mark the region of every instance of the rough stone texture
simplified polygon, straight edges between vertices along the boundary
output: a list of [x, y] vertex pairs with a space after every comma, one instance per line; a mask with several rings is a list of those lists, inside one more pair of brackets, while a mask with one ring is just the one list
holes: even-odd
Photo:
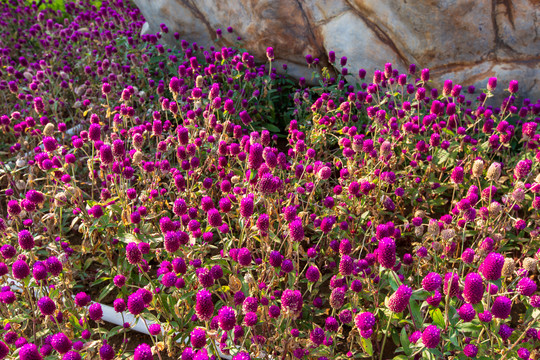
[[[540, 97], [540, 0], [222, 0], [134, 0], [149, 23], [151, 32], [159, 32], [159, 23], [166, 23], [170, 31], [165, 41], [175, 43], [172, 33], [179, 32], [184, 39], [208, 46], [216, 40], [215, 29], [222, 28], [225, 37], [217, 44], [231, 46], [237, 36], [242, 36], [244, 46], [261, 61], [265, 61], [265, 50], [268, 45], [274, 47], [277, 60], [286, 62], [292, 75], [310, 77], [311, 72], [305, 62], [305, 54], [311, 54], [326, 65], [328, 51], [333, 49], [338, 57], [347, 56], [349, 73], [356, 78], [358, 69], [363, 68], [369, 72], [382, 68], [387, 61], [404, 72], [412, 62], [420, 68], [429, 67], [436, 87], [449, 78], [462, 85], [485, 87], [488, 77], [495, 76], [499, 79], [499, 93], [513, 79], [520, 80], [520, 94], [536, 99]], [[236, 32], [232, 35], [226, 33], [227, 26], [232, 26]]]

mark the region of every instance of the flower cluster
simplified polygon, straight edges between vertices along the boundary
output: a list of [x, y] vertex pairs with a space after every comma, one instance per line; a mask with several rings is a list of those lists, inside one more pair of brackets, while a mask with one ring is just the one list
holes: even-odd
[[[540, 102], [519, 98], [519, 83], [512, 80], [504, 90], [493, 77], [482, 90], [445, 81], [441, 93], [431, 84], [429, 69], [396, 69], [389, 63], [369, 74], [363, 69], [348, 71], [346, 56], [337, 60], [334, 51], [323, 61], [308, 54], [306, 60], [320, 86], [310, 88], [302, 77], [297, 83], [286, 75], [287, 65], [276, 67], [274, 50], [269, 47], [263, 60], [243, 51], [233, 29], [217, 30], [215, 45], [207, 47], [181, 39], [162, 23], [158, 33], [140, 35], [144, 20], [139, 10], [123, 1], [103, 1], [98, 8], [85, 0], [67, 4], [64, 12], [11, 0], [2, 4], [0, 92], [4, 100], [0, 106], [2, 200], [5, 211], [0, 212], [0, 298], [3, 320], [0, 332], [0, 359], [79, 359], [152, 358], [211, 359], [228, 354], [234, 359], [268, 358], [329, 359], [384, 357], [393, 350], [398, 358], [534, 358], [540, 349], [540, 296], [537, 283], [540, 230], [539, 120]], [[137, 320], [110, 327], [111, 311]], [[148, 332], [133, 345], [129, 335], [142, 325]], [[176, 46], [163, 46], [161, 38], [175, 39]]]

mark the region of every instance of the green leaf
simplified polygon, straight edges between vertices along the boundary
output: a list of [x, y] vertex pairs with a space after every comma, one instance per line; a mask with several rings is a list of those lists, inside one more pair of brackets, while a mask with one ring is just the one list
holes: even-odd
[[423, 320], [422, 315], [420, 309], [420, 305], [414, 300], [410, 300], [410, 308], [414, 321], [416, 327], [421, 327]]
[[373, 350], [372, 343], [370, 339], [366, 339], [362, 337], [361, 338], [361, 345], [364, 350], [369, 356], [373, 356]]
[[439, 326], [440, 328], [444, 328], [445, 327], [445, 323], [444, 318], [440, 309], [435, 309], [430, 311], [430, 315], [432, 318], [435, 324]]
[[405, 354], [408, 356], [409, 356], [412, 354], [412, 350], [410, 348], [410, 342], [407, 334], [405, 328], [402, 328], [400, 336], [400, 339], [401, 345]]

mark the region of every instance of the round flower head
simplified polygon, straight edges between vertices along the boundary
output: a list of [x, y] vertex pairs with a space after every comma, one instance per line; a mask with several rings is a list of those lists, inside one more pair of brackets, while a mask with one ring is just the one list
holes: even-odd
[[21, 347], [19, 351], [19, 356], [20, 360], [41, 360], [42, 358], [39, 351], [38, 347], [34, 344], [29, 343], [31, 344], [26, 344]]
[[254, 204], [252, 196], [243, 197], [240, 203], [240, 213], [242, 217], [247, 218], [251, 217], [254, 211]]
[[129, 263], [133, 265], [137, 264], [137, 263], [141, 262], [142, 258], [142, 254], [139, 248], [135, 242], [130, 242], [126, 247], [126, 257]]
[[341, 275], [346, 276], [350, 275], [353, 273], [354, 265], [353, 259], [349, 256], [347, 255], [343, 255], [340, 261], [339, 267], [340, 273]]
[[301, 292], [298, 290], [294, 290], [286, 289], [283, 293], [281, 297], [281, 308], [284, 313], [289, 313], [297, 317], [301, 314], [302, 309], [303, 305], [303, 300]]
[[101, 360], [113, 360], [115, 356], [116, 355], [114, 350], [113, 347], [106, 343], [100, 347], [99, 351], [99, 355]]
[[426, 300], [426, 302], [430, 305], [434, 307], [437, 307], [442, 299], [442, 297], [441, 293], [437, 290], [435, 290], [432, 296], [429, 296]]
[[438, 345], [440, 341], [441, 331], [434, 325], [430, 325], [423, 330], [422, 337], [422, 343], [428, 348], [436, 348]]
[[154, 359], [152, 353], [151, 347], [147, 344], [146, 343], [142, 343], [135, 348], [133, 360], [152, 360]]
[[319, 327], [315, 327], [310, 333], [310, 340], [317, 346], [321, 345], [324, 342], [325, 338], [325, 333], [323, 329]]
[[43, 315], [52, 315], [56, 309], [56, 306], [53, 300], [52, 300], [48, 297], [43, 297], [38, 300], [37, 305]]
[[306, 274], [306, 278], [307, 278], [309, 282], [313, 282], [313, 283], [318, 281], [320, 277], [320, 273], [318, 268], [315, 266], [311, 266], [307, 269]]
[[467, 344], [463, 349], [463, 351], [464, 355], [470, 358], [475, 358], [478, 353], [478, 347], [472, 344]]
[[196, 296], [196, 306], [195, 306], [197, 317], [202, 321], [210, 321], [214, 311], [214, 305], [212, 301], [212, 296], [210, 292], [206, 290], [200, 290]]
[[452, 182], [456, 184], [460, 184], [463, 182], [464, 176], [464, 171], [463, 167], [459, 166], [458, 166], [452, 171], [451, 176], [451, 178]]
[[503, 255], [497, 253], [491, 252], [493, 253], [488, 254], [481, 265], [479, 269], [482, 274], [486, 280], [490, 281], [494, 281], [498, 280], [501, 276], [505, 260]]
[[130, 313], [134, 315], [137, 315], [143, 312], [145, 308], [145, 303], [143, 298], [141, 294], [137, 292], [135, 292], [128, 297], [127, 307]]
[[20, 247], [25, 250], [31, 250], [34, 246], [34, 239], [31, 233], [27, 230], [23, 230], [19, 232], [18, 237], [18, 242]]
[[469, 264], [471, 264], [474, 260], [475, 252], [473, 249], [469, 248], [468, 248], [464, 250], [461, 257], [464, 263]]
[[299, 242], [303, 240], [304, 236], [304, 229], [301, 220], [293, 220], [289, 225], [289, 234], [292, 241]]
[[251, 359], [250, 355], [246, 352], [238, 352], [233, 358], [233, 360], [251, 360]]
[[498, 333], [501, 338], [505, 341], [509, 338], [514, 330], [507, 325], [505, 324], [501, 324], [500, 328]]
[[355, 324], [359, 330], [367, 330], [372, 329], [376, 322], [376, 319], [374, 315], [370, 312], [362, 312], [355, 317]]
[[504, 296], [500, 296], [494, 299], [491, 310], [491, 314], [492, 313], [494, 317], [501, 319], [505, 319], [509, 317], [511, 312], [512, 300]]
[[442, 283], [442, 279], [441, 275], [435, 272], [431, 272], [424, 277], [422, 281], [422, 287], [427, 291], [433, 291], [441, 288]]
[[345, 291], [342, 287], [337, 287], [332, 290], [330, 297], [330, 303], [331, 307], [335, 309], [339, 309], [344, 305], [345, 301]]
[[95, 303], [91, 305], [90, 305], [88, 309], [88, 313], [91, 320], [98, 321], [103, 317], [103, 311], [101, 306], [99, 303]]
[[58, 333], [54, 335], [53, 336], [51, 342], [52, 347], [61, 354], [67, 353], [72, 347], [72, 343], [70, 339], [63, 333]]
[[230, 307], [225, 306], [220, 309], [218, 313], [218, 322], [221, 329], [225, 331], [228, 331], [233, 329], [236, 323], [236, 313], [234, 309]]
[[459, 275], [455, 272], [450, 272], [445, 274], [444, 283], [444, 292], [445, 294], [449, 294], [451, 296], [456, 296], [459, 292]]
[[529, 296], [533, 295], [536, 291], [537, 287], [536, 283], [532, 279], [525, 277], [520, 280], [517, 285], [517, 290], [520, 294], [525, 296]]
[[463, 321], [465, 322], [469, 322], [473, 320], [476, 314], [475, 310], [471, 304], [465, 303], [458, 310], [458, 314]]
[[14, 278], [20, 280], [24, 279], [30, 274], [30, 270], [28, 264], [23, 260], [18, 260], [13, 263], [12, 268], [12, 273]]
[[522, 347], [518, 349], [517, 353], [519, 358], [521, 359], [528, 360], [530, 357], [530, 352], [527, 348], [523, 347]]
[[477, 273], [469, 273], [465, 278], [463, 293], [463, 297], [467, 303], [475, 304], [481, 301], [483, 297], [484, 291], [483, 278]]
[[9, 348], [4, 342], [0, 341], [0, 360], [6, 358], [9, 353]]
[[395, 265], [396, 259], [396, 248], [395, 241], [388, 237], [384, 237], [379, 241], [378, 250], [378, 260], [381, 265], [385, 268], [391, 268]]
[[400, 313], [404, 311], [408, 305], [412, 292], [411, 288], [404, 284], [401, 284], [398, 288], [387, 300], [386, 306], [393, 312], [396, 313]]
[[190, 335], [190, 339], [192, 347], [197, 348], [203, 348], [207, 343], [206, 336], [206, 332], [204, 329], [200, 328], [197, 328], [193, 329]]

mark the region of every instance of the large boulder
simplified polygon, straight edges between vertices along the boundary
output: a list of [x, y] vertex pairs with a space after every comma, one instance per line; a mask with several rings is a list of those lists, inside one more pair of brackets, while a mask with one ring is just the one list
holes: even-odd
[[[431, 68], [431, 77], [437, 87], [446, 79], [452, 79], [456, 83], [485, 87], [488, 77], [496, 76], [499, 80], [499, 92], [512, 79], [520, 80], [520, 95], [536, 99], [540, 97], [540, 7], [537, 0], [289, 0], [134, 0], [143, 13], [149, 25], [149, 32], [158, 32], [160, 23], [166, 23], [171, 31], [164, 38], [168, 43], [176, 42], [171, 34], [178, 31], [183, 39], [208, 46], [216, 41], [216, 28], [223, 28], [223, 36], [218, 44], [231, 46], [239, 35], [242, 39], [242, 46], [264, 62], [266, 46], [274, 46], [276, 59], [287, 63], [292, 75], [309, 77], [312, 70], [307, 67], [304, 55], [309, 54], [320, 59], [323, 66], [327, 61], [327, 52], [333, 50], [339, 56], [347, 56], [351, 75], [357, 77], [357, 70], [364, 67], [368, 72], [382, 68], [387, 61], [403, 71], [413, 62], [420, 68]], [[234, 27], [234, 34], [229, 34], [224, 30], [229, 26]]]

